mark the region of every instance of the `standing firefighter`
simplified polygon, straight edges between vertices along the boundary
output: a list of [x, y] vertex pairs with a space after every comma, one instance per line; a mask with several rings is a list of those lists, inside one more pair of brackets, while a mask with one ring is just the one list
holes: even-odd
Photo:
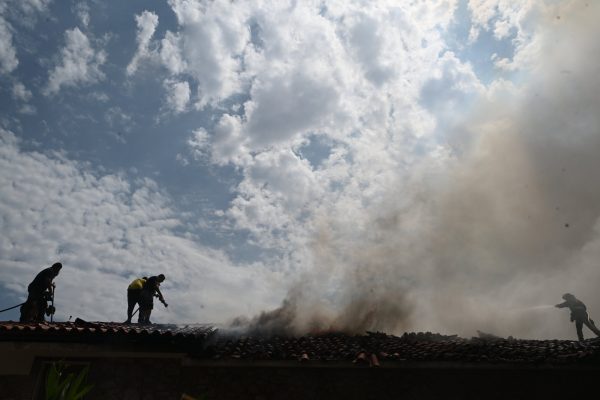
[[[133, 280], [128, 287], [127, 292], [127, 300], [128, 304], [127, 315], [127, 319], [126, 323], [131, 323], [132, 316], [134, 307], [140, 303], [142, 289], [144, 285], [148, 278], [147, 277], [144, 277]], [[138, 322], [141, 322], [141, 312], [138, 317]]]
[[568, 307], [571, 312], [571, 322], [575, 321], [576, 325], [576, 329], [579, 341], [583, 341], [584, 339], [582, 328], [584, 324], [598, 336], [600, 336], [600, 330], [597, 329], [593, 321], [589, 318], [585, 304], [581, 301], [577, 299], [574, 295], [568, 293], [561, 296], [565, 301], [554, 306], [560, 308]]
[[150, 317], [153, 307], [153, 298], [157, 296], [166, 308], [168, 305], [165, 301], [163, 296], [159, 288], [160, 284], [165, 280], [165, 276], [161, 274], [157, 276], [152, 276], [146, 280], [141, 291], [140, 302], [140, 309], [139, 324], [151, 324]]
[[33, 322], [31, 321], [41, 322], [45, 321], [44, 314], [51, 315], [55, 311], [53, 306], [47, 307], [47, 301], [53, 300], [54, 290], [55, 285], [52, 280], [59, 274], [62, 267], [61, 263], [57, 262], [50, 267], [45, 269], [38, 273], [32, 282], [28, 285], [28, 296], [27, 301], [21, 306], [21, 310], [20, 322]]

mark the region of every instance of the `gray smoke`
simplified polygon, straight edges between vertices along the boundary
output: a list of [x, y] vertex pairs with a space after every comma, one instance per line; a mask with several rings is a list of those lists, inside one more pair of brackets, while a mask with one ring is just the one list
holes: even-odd
[[370, 211], [366, 230], [350, 233], [335, 228], [337, 222], [321, 216], [315, 225], [319, 227], [313, 247], [315, 269], [300, 278], [280, 308], [243, 322], [256, 331], [302, 333], [309, 331], [340, 330], [352, 333], [375, 329], [397, 334], [407, 330], [427, 330], [471, 336], [478, 330], [505, 336], [544, 338], [575, 336], [574, 327], [569, 324], [567, 312], [544, 306], [560, 302], [562, 293], [572, 292], [587, 304], [592, 317], [600, 318], [600, 267], [600, 40], [600, 3], [572, 2], [561, 8], [560, 20], [555, 14], [540, 16], [538, 38], [531, 52], [532, 71], [520, 85], [518, 93], [492, 100], [480, 99], [479, 106], [459, 123], [448, 128], [448, 158], [425, 158]]

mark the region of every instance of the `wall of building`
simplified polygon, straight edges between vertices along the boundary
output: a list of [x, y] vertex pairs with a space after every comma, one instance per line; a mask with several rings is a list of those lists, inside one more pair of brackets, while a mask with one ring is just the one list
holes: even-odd
[[[306, 399], [440, 399], [564, 399], [597, 392], [595, 380], [600, 368], [502, 368], [492, 367], [470, 368], [418, 367], [372, 368], [340, 365], [280, 364], [263, 365], [248, 363], [233, 365], [224, 365], [217, 363], [184, 363], [176, 359], [130, 359], [105, 357], [87, 360], [90, 364], [89, 382], [95, 385], [87, 399], [142, 399], [146, 400], [179, 399], [183, 393], [202, 399], [229, 400], [251, 399], [256, 400], [283, 399], [287, 400]], [[37, 360], [29, 375], [0, 376], [0, 399], [31, 400], [40, 381], [41, 360]]]

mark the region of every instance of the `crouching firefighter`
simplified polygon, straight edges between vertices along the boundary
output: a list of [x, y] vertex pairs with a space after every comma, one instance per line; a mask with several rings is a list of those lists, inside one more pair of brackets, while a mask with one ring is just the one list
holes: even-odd
[[[141, 294], [144, 283], [148, 280], [147, 276], [133, 280], [127, 288], [127, 300], [128, 304], [127, 313], [127, 318], [126, 323], [130, 324], [133, 316], [133, 310], [136, 305], [140, 303]], [[138, 322], [140, 322], [141, 312], [138, 316]]]
[[570, 318], [571, 322], [575, 321], [577, 334], [579, 341], [583, 341], [584, 339], [582, 328], [584, 324], [586, 326], [599, 337], [600, 335], [600, 331], [595, 325], [594, 321], [589, 318], [585, 304], [570, 293], [565, 293], [562, 297], [565, 301], [554, 306], [560, 308], [568, 307], [571, 313]]
[[[45, 269], [38, 273], [32, 282], [28, 286], [28, 297], [26, 302], [20, 308], [21, 313], [20, 318], [20, 322], [41, 322], [45, 321], [44, 315], [52, 316], [55, 311], [53, 303], [54, 299], [54, 291], [55, 285], [52, 280], [59, 274], [62, 267], [61, 263], [57, 262], [50, 267]], [[48, 301], [52, 302], [50, 306], [46, 305]]]
[[140, 297], [140, 314], [138, 322], [141, 324], [151, 324], [150, 317], [153, 307], [153, 298], [156, 297], [162, 302], [165, 307], [169, 307], [168, 306], [159, 288], [160, 284], [165, 280], [165, 276], [161, 274], [157, 276], [152, 276], [146, 280], [143, 286]]

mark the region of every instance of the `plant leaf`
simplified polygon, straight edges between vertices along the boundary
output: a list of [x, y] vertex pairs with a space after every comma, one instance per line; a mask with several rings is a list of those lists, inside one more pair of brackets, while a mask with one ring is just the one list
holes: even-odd
[[45, 385], [45, 394], [46, 400], [55, 400], [57, 397], [59, 391], [58, 386], [59, 388], [59, 373], [56, 367], [55, 363], [50, 365], [47, 375]]
[[73, 399], [68, 399], [71, 400], [78, 400], [82, 398], [95, 386], [91, 384], [85, 387], [78, 393], [76, 395]]
[[86, 377], [89, 369], [90, 368], [86, 367], [81, 371], [76, 378], [72, 380], [69, 390], [66, 397], [66, 400], [74, 400], [83, 397], [80, 393], [82, 390], [83, 381]]

